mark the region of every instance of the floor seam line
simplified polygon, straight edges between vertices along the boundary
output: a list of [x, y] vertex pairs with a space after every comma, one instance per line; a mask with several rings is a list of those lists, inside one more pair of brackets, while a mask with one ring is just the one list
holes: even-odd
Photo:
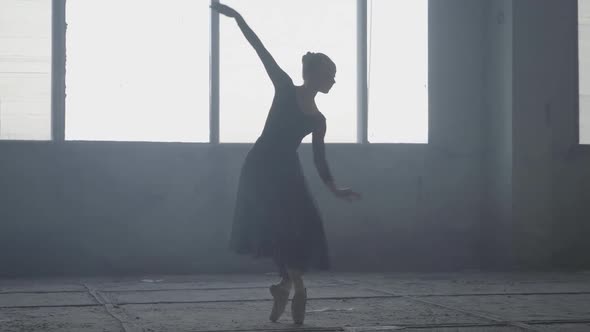
[[114, 311], [115, 306], [102, 296], [102, 294], [98, 291], [87, 284], [83, 283], [82, 286], [86, 289], [88, 294], [103, 307], [108, 314], [109, 315], [118, 322], [124, 332], [129, 332], [144, 331], [144, 328], [139, 327], [134, 324], [129, 322], [116, 313]]
[[396, 295], [409, 300], [412, 301], [432, 306], [440, 307], [445, 309], [462, 313], [471, 316], [482, 319], [484, 319], [502, 324], [517, 327], [525, 330], [534, 331], [540, 331], [525, 323], [521, 322], [508, 320], [504, 320], [498, 317], [492, 316], [494, 315], [481, 314], [466, 310], [442, 304], [421, 299], [408, 295], [398, 294], [388, 291], [378, 289], [370, 288], [365, 289], [392, 295]]

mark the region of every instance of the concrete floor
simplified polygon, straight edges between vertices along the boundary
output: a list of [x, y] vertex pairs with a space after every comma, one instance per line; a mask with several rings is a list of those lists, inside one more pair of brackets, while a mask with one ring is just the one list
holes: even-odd
[[488, 274], [476, 273], [446, 274], [314, 274], [307, 276], [309, 302], [305, 326], [297, 328], [292, 324], [288, 310], [278, 323], [270, 323], [267, 318], [272, 303], [267, 289], [268, 285], [277, 281], [275, 274], [254, 275], [147, 276], [140, 278], [105, 278], [22, 280], [0, 280], [0, 331], [289, 331], [392, 331], [396, 330], [431, 331], [590, 331], [590, 273], [574, 273]]

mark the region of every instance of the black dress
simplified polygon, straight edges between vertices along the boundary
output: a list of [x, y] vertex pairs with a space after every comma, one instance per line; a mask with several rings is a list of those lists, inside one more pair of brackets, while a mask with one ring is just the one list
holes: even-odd
[[323, 153], [323, 135], [325, 131], [325, 117], [320, 113], [315, 114], [303, 113], [298, 106], [293, 82], [286, 74], [275, 86], [275, 95], [262, 133], [248, 154], [241, 170], [231, 235], [230, 246], [233, 251], [240, 254], [247, 254], [257, 257], [269, 257], [274, 259], [282, 270], [286, 267], [307, 271], [310, 267], [322, 270], [330, 268], [326, 238], [320, 214], [307, 186], [299, 159], [297, 150], [303, 138], [313, 132], [313, 146], [316, 165], [323, 180], [332, 180]]

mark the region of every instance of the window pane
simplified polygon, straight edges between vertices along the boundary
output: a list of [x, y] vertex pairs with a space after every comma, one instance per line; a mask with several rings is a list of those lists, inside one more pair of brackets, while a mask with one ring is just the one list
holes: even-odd
[[51, 140], [51, 0], [0, 0], [0, 139], [35, 140]]
[[[428, 143], [428, 0], [371, 0], [369, 4], [368, 12], [369, 48], [368, 80], [369, 88], [368, 137], [370, 142], [377, 143]], [[393, 18], [392, 13], [399, 13]]]
[[579, 106], [580, 128], [580, 144], [590, 144], [590, 0], [578, 0], [579, 43]]
[[200, 142], [208, 141], [209, 133], [209, 2], [200, 0], [68, 0], [66, 10], [67, 21], [66, 110], [66, 140], [163, 141]]
[[[301, 69], [301, 57], [308, 51], [326, 53], [337, 65], [336, 83], [328, 95], [318, 94], [316, 100], [318, 107], [328, 120], [326, 142], [356, 142], [356, 0], [247, 0], [227, 0], [224, 2], [239, 11], [279, 64], [291, 77], [296, 85], [302, 84]], [[262, 130], [273, 96], [273, 86], [255, 52], [245, 39], [234, 21], [225, 17], [221, 17], [220, 100], [220, 137], [223, 142], [254, 142]], [[310, 141], [310, 135], [304, 141]]]

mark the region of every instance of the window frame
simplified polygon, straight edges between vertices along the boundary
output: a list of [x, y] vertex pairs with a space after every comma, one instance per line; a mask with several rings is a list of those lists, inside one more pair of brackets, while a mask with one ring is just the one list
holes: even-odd
[[[56, 143], [65, 142], [65, 100], [66, 96], [65, 83], [66, 53], [66, 0], [52, 0], [52, 53], [51, 100], [51, 141]], [[357, 28], [357, 110], [357, 138], [355, 143], [327, 143], [331, 144], [360, 144], [387, 145], [400, 144], [427, 145], [430, 141], [430, 129], [428, 136], [427, 143], [369, 143], [368, 138], [368, 86], [367, 82], [368, 44], [368, 17], [367, 9], [369, 0], [356, 0], [357, 4], [356, 24]], [[220, 54], [220, 33], [219, 14], [211, 10], [210, 25], [210, 38], [209, 49], [210, 53], [209, 70], [210, 81], [209, 106], [209, 142], [182, 144], [209, 144], [213, 145], [228, 144], [252, 144], [250, 143], [220, 143], [220, 136]], [[218, 0], [210, 0], [211, 5], [220, 1]]]
[[581, 137], [580, 122], [581, 112], [580, 95], [581, 97], [580, 88], [580, 50], [579, 33], [580, 29], [579, 12], [579, 2], [582, 0], [577, 0], [575, 7], [575, 18], [576, 16], [574, 38], [575, 42], [575, 60], [576, 68], [574, 78], [575, 76], [575, 80], [574, 87], [575, 85], [576, 94], [575, 109], [577, 110], [575, 120], [576, 143], [575, 146], [574, 151], [579, 151], [590, 152], [590, 143], [581, 143]]
[[66, 52], [66, 0], [52, 0], [52, 53], [51, 89], [51, 141], [58, 142], [65, 142], [65, 103], [66, 93], [65, 84]]

